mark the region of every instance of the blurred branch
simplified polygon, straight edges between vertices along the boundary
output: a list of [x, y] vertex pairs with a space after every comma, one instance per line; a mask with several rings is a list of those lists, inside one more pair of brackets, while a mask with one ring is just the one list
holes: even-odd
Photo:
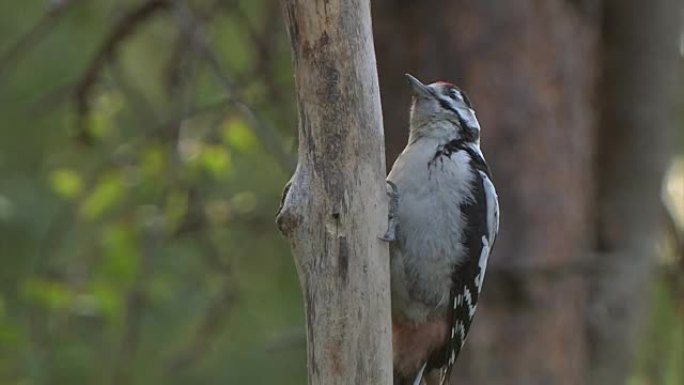
[[235, 6], [233, 11], [240, 21], [242, 21], [244, 26], [247, 31], [247, 37], [255, 49], [255, 64], [252, 71], [245, 78], [259, 78], [266, 84], [269, 91], [266, 102], [271, 103], [283, 103], [284, 97], [281, 88], [276, 85], [272, 67], [274, 60], [276, 40], [271, 38], [279, 32], [277, 29], [281, 21], [280, 7], [278, 2], [269, 2], [266, 6], [266, 14], [264, 23], [264, 30], [260, 31], [251, 23], [248, 16], [244, 10], [239, 4]]
[[78, 139], [85, 144], [90, 143], [92, 139], [87, 131], [86, 120], [89, 110], [89, 96], [92, 89], [96, 82], [98, 77], [102, 70], [115, 54], [119, 46], [128, 38], [133, 35], [136, 29], [145, 21], [158, 12], [165, 9], [169, 5], [168, 0], [148, 0], [124, 14], [122, 18], [118, 21], [110, 32], [84, 72], [74, 91], [76, 100], [77, 124], [77, 131]]
[[[190, 35], [181, 30], [176, 37], [170, 58], [168, 61], [164, 76], [168, 90], [172, 92], [182, 75], [183, 65], [186, 62], [187, 58], [197, 54], [196, 50], [193, 46]], [[205, 25], [209, 24], [217, 17], [221, 15], [224, 11], [230, 7], [232, 9], [237, 7], [237, 1], [216, 0], [204, 8], [197, 11], [196, 16], [198, 24]]]
[[248, 123], [255, 131], [256, 135], [268, 150], [278, 161], [283, 170], [289, 172], [294, 168], [295, 158], [286, 152], [282, 145], [282, 140], [276, 129], [266, 120], [261, 118], [245, 101], [240, 98], [233, 81], [223, 69], [215, 53], [201, 35], [201, 30], [195, 17], [183, 0], [172, 0], [178, 16], [180, 27], [198, 49], [198, 54], [207, 63], [222, 87], [229, 101], [246, 119]]

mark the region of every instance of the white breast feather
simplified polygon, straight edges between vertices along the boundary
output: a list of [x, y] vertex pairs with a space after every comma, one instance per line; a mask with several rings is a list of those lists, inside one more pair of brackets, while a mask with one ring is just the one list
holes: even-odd
[[[440, 144], [435, 140], [422, 139], [408, 147], [397, 160], [388, 178], [397, 185], [399, 194], [397, 239], [401, 246], [402, 265], [406, 281], [399, 284], [408, 286], [413, 296], [420, 295], [420, 304], [414, 303], [410, 308], [414, 311], [421, 308], [420, 314], [406, 314], [413, 319], [419, 319], [427, 315], [428, 311], [448, 304], [450, 288], [452, 280], [451, 274], [453, 266], [465, 257], [465, 250], [463, 246], [463, 220], [459, 206], [465, 201], [472, 198], [469, 188], [474, 176], [469, 166], [469, 155], [464, 151], [455, 152], [450, 157], [442, 156], [433, 160]], [[398, 302], [413, 302], [408, 298], [392, 298]], [[421, 304], [433, 306], [432, 309], [422, 308]]]

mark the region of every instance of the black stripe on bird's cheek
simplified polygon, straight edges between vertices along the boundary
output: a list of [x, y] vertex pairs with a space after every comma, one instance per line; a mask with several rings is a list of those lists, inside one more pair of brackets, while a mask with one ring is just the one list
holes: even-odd
[[439, 97], [436, 97], [441, 107], [447, 110], [449, 110], [455, 113], [459, 118], [460, 120], [460, 117], [457, 111], [452, 107], [450, 103], [443, 99]]
[[479, 138], [479, 133], [474, 131], [469, 128], [461, 115], [457, 110], [452, 107], [450, 103], [445, 100], [441, 98], [437, 97], [438, 102], [439, 102], [441, 107], [447, 110], [451, 111], [457, 116], [461, 130], [461, 133], [464, 139], [469, 142], [476, 142]]

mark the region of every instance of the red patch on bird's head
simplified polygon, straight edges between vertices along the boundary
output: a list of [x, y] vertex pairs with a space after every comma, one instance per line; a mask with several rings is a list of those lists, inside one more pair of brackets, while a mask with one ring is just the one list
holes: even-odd
[[449, 86], [455, 88], [459, 88], [456, 85], [450, 82], [439, 80], [434, 83], [437, 84], [445, 86]]

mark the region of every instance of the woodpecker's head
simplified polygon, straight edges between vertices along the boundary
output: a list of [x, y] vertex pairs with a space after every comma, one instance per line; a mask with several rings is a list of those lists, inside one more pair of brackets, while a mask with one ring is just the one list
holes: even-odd
[[418, 136], [428, 136], [445, 137], [457, 139], [463, 139], [467, 141], [477, 143], [480, 136], [480, 127], [468, 98], [459, 88], [450, 83], [440, 81], [425, 85], [410, 74], [406, 74], [414, 94], [411, 110], [410, 125], [411, 134]]

